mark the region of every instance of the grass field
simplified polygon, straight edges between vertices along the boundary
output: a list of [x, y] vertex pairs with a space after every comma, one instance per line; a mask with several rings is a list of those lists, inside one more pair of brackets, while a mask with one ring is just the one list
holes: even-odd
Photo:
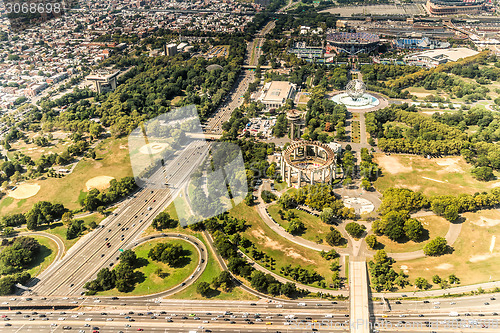
[[62, 178], [51, 178], [43, 177], [39, 179], [29, 181], [26, 183], [36, 183], [41, 186], [40, 191], [33, 197], [21, 201], [6, 197], [0, 200], [0, 214], [3, 215], [17, 213], [23, 213], [29, 210], [35, 202], [42, 201], [49, 201], [53, 203], [61, 203], [67, 208], [71, 210], [79, 208], [78, 198], [82, 196], [81, 191], [86, 191], [85, 183], [91, 178], [98, 176], [111, 176], [120, 179], [126, 176], [132, 176], [132, 171], [128, 155], [127, 142], [126, 138], [124, 139], [114, 140], [108, 139], [96, 149], [97, 156], [96, 160], [84, 158], [79, 162], [72, 173]]
[[28, 269], [28, 273], [33, 277], [39, 274], [48, 267], [54, 260], [56, 256], [58, 250], [57, 245], [54, 241], [46, 237], [40, 236], [29, 236], [35, 239], [39, 242], [41, 246], [41, 250], [38, 256], [33, 261]]
[[[428, 257], [415, 260], [395, 262], [394, 267], [398, 272], [401, 266], [406, 266], [412, 282], [417, 277], [423, 277], [430, 281], [434, 273], [446, 278], [452, 273], [456, 274], [464, 285], [497, 280], [500, 275], [500, 245], [498, 241], [495, 241], [492, 248], [493, 237], [500, 238], [500, 220], [498, 220], [498, 211], [492, 210], [487, 211], [479, 211], [475, 213], [468, 213], [462, 214], [466, 219], [462, 227], [461, 234], [453, 246], [454, 250], [453, 254], [448, 254], [437, 257]], [[415, 287], [409, 287], [408, 290], [415, 290]], [[439, 288], [437, 285], [433, 288]]]
[[402, 154], [394, 154], [388, 155], [375, 153], [375, 161], [381, 169], [383, 175], [374, 182], [375, 188], [382, 192], [391, 187], [402, 187], [411, 189], [415, 191], [421, 191], [426, 195], [444, 195], [452, 193], [456, 195], [461, 193], [472, 194], [476, 192], [488, 191], [492, 188], [500, 185], [499, 181], [481, 182], [474, 179], [470, 173], [472, 167], [461, 157], [452, 157], [427, 159], [421, 156]]
[[439, 236], [444, 237], [448, 231], [450, 223], [445, 219], [441, 217], [437, 216], [427, 216], [418, 218], [422, 223], [425, 230], [424, 236], [420, 242], [409, 241], [404, 243], [399, 243], [395, 241], [390, 240], [387, 236], [377, 236], [377, 240], [383, 244], [383, 249], [388, 252], [396, 253], [401, 252], [410, 252], [420, 250], [431, 240]]
[[[38, 146], [32, 142], [27, 145], [23, 140], [19, 140], [16, 142], [11, 144], [11, 148], [8, 153], [9, 158], [13, 158], [15, 152], [22, 153], [30, 157], [35, 161], [39, 159], [43, 155], [49, 155], [54, 153], [59, 154], [66, 150], [68, 146], [73, 142], [68, 138], [71, 133], [66, 133], [58, 131], [53, 133], [53, 140], [49, 140], [49, 145], [45, 147]], [[37, 133], [30, 132], [25, 134], [31, 139], [41, 136]]]
[[358, 121], [352, 121], [352, 126], [351, 124], [352, 129], [351, 138], [351, 142], [356, 143], [360, 143], [360, 122]]
[[[65, 246], [66, 251], [74, 245], [81, 237], [81, 236], [67, 241], [66, 236], [67, 227], [61, 222], [56, 222], [58, 223], [53, 223], [49, 225], [44, 225], [36, 230], [41, 231], [49, 233], [58, 236], [63, 242]], [[83, 220], [87, 228], [84, 232], [82, 236], [87, 233], [92, 231], [88, 225], [94, 220], [98, 225], [105, 217], [98, 213], [94, 213], [94, 214], [87, 216], [83, 218], [78, 218], [78, 220]]]
[[[99, 295], [127, 295], [127, 296], [152, 294], [167, 290], [179, 284], [190, 276], [194, 271], [198, 265], [199, 255], [195, 247], [189, 243], [179, 239], [171, 240], [159, 239], [148, 242], [137, 247], [134, 251], [139, 259], [145, 264], [136, 270], [144, 274], [144, 280], [137, 284], [134, 290], [128, 293], [122, 293], [115, 289], [109, 290], [104, 292], [100, 292]], [[148, 253], [150, 249], [158, 243], [163, 243], [180, 244], [184, 249], [189, 257], [184, 266], [177, 268], [173, 268], [166, 264], [154, 261], [148, 258]], [[164, 272], [168, 273], [168, 277], [162, 278], [155, 273], [158, 268], [161, 268]]]
[[[205, 240], [200, 236], [199, 238], [206, 246], [209, 252], [206, 268], [196, 282], [180, 292], [166, 298], [181, 299], [208, 299], [196, 292], [196, 287], [199, 282], [204, 282], [211, 283], [214, 278], [219, 275], [222, 270]], [[210, 299], [221, 300], [257, 300], [258, 298], [246, 292], [238, 286], [227, 292], [219, 289], [213, 292], [209, 297]]]
[[[248, 207], [244, 203], [237, 206], [230, 211], [230, 215], [247, 221], [252, 225], [242, 235], [254, 243], [258, 251], [262, 251], [272, 258], [276, 260], [274, 273], [280, 274], [280, 268], [289, 264], [293, 266], [298, 266], [316, 271], [324, 277], [327, 286], [331, 280], [331, 272], [329, 268], [330, 264], [328, 261], [321, 257], [319, 252], [303, 247], [291, 242], [286, 239], [279, 236], [263, 222], [254, 207]], [[313, 285], [317, 286], [317, 282]]]
[[[330, 226], [322, 222], [319, 218], [307, 213], [300, 210], [295, 209], [291, 209], [304, 224], [307, 227], [303, 234], [297, 235], [305, 239], [316, 242], [321, 238], [320, 244], [324, 243], [324, 239], [326, 235], [330, 230]], [[278, 213], [280, 207], [276, 204], [275, 204], [268, 207], [268, 212], [283, 228], [287, 229], [289, 225], [289, 221], [281, 219]]]

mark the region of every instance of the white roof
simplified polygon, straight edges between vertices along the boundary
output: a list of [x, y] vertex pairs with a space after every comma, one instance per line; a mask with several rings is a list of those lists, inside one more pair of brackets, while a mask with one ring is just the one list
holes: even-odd
[[450, 49], [439, 49], [429, 50], [413, 54], [410, 56], [422, 57], [426, 57], [438, 60], [445, 58], [450, 61], [456, 61], [462, 58], [466, 58], [480, 53], [472, 49], [464, 48], [452, 48]]

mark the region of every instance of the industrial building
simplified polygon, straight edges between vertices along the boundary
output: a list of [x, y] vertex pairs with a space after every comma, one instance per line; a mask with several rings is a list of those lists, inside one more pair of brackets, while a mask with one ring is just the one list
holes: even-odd
[[403, 38], [395, 40], [394, 39], [392, 43], [393, 47], [403, 49], [427, 50], [428, 49], [441, 49], [448, 48], [451, 46], [449, 42], [444, 42], [436, 40], [431, 39], [427, 37], [421, 38]]

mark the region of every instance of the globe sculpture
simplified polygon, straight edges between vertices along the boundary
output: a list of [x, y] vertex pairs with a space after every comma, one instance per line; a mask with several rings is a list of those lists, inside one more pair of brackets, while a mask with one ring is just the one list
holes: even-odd
[[345, 105], [348, 109], [361, 110], [365, 109], [366, 110], [371, 109], [378, 106], [381, 102], [376, 97], [366, 92], [366, 86], [363, 81], [355, 79], [351, 81], [347, 84], [345, 88], [345, 92], [337, 94], [330, 99], [337, 103]]
[[357, 80], [352, 80], [347, 84], [346, 89], [347, 94], [354, 100], [358, 100], [360, 98], [364, 95], [366, 91], [366, 87], [363, 81], [359, 80], [355, 79]]

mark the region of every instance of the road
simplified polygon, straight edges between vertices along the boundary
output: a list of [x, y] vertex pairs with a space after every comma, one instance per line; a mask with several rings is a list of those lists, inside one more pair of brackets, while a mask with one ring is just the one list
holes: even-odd
[[[132, 331], [142, 330], [146, 331], [185, 332], [191, 330], [203, 330], [207, 329], [213, 332], [285, 332], [308, 332], [315, 331], [326, 332], [343, 331], [350, 324], [348, 315], [326, 311], [312, 311], [305, 309], [291, 312], [283, 311], [243, 311], [227, 309], [223, 310], [213, 310], [210, 306], [201, 311], [194, 310], [188, 311], [164, 309], [146, 310], [115, 309], [50, 311], [38, 311], [26, 310], [0, 311], [3, 321], [2, 332], [9, 332], [30, 331], [37, 332], [63, 330], [76, 333], [80, 330], [105, 332]], [[486, 323], [492, 326], [497, 316], [491, 315], [479, 316], [475, 314], [468, 316], [462, 314], [457, 317], [451, 317], [446, 314], [425, 313], [423, 316], [377, 315], [372, 318], [377, 326], [385, 331], [427, 332], [431, 329], [442, 332], [460, 332], [464, 325], [482, 325]], [[452, 322], [461, 326], [454, 329], [447, 328]], [[479, 330], [465, 330], [473, 333]], [[491, 327], [489, 331], [498, 332]]]
[[[150, 224], [156, 215], [164, 210], [178, 193], [180, 186], [175, 188], [151, 190], [146, 188], [134, 195], [128, 200], [110, 216], [100, 223], [98, 228], [86, 235], [73, 246], [61, 260], [47, 269], [33, 281], [33, 294], [46, 296], [55, 295], [63, 296], [70, 295], [77, 295], [84, 291], [83, 286], [86, 282], [93, 279], [99, 270], [105, 267], [111, 267], [117, 262], [120, 251], [127, 244], [134, 242]], [[196, 167], [208, 152], [209, 146], [200, 141], [195, 141], [185, 149], [178, 153], [176, 157], [163, 168], [159, 169], [151, 178], [161, 182], [165, 181], [171, 184], [183, 184]], [[109, 247], [105, 244], [109, 243]]]
[[238, 77], [237, 80], [230, 93], [225, 99], [223, 103], [219, 106], [215, 115], [209, 118], [207, 122], [205, 132], [209, 134], [222, 134], [222, 124], [230, 119], [232, 112], [243, 104], [243, 96], [248, 89], [249, 84], [255, 80], [253, 71], [243, 70]]

